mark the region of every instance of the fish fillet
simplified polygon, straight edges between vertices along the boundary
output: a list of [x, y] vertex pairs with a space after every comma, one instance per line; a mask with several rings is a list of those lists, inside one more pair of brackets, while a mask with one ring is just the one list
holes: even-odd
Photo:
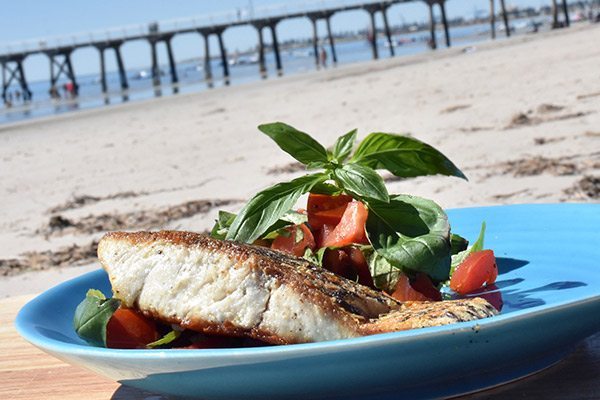
[[175, 323], [185, 328], [205, 333], [233, 336], [245, 336], [276, 344], [300, 343], [348, 338], [377, 333], [445, 324], [482, 318], [494, 315], [495, 311], [484, 299], [476, 299], [431, 303], [400, 303], [383, 293], [338, 276], [303, 259], [290, 256], [266, 248], [219, 240], [191, 232], [162, 231], [129, 233], [119, 232], [108, 233], [99, 243], [98, 256], [110, 279], [115, 297], [121, 300], [125, 306], [137, 308], [145, 314], [168, 323]]

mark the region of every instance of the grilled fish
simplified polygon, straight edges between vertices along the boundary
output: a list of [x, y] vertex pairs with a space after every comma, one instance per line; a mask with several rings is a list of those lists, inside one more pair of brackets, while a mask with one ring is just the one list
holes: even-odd
[[161, 321], [208, 334], [249, 337], [275, 344], [301, 343], [354, 337], [376, 333], [438, 325], [493, 316], [496, 310], [483, 299], [476, 299], [423, 304], [409, 303], [402, 304], [387, 295], [338, 276], [303, 259], [290, 256], [266, 248], [219, 240], [191, 232], [162, 231], [129, 233], [119, 232], [108, 233], [99, 243], [98, 256], [110, 279], [115, 297], [121, 300], [124, 306], [136, 308], [145, 314]]

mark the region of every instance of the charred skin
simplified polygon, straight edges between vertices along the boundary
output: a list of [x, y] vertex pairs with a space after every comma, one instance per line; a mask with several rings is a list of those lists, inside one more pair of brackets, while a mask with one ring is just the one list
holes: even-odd
[[[168, 323], [176, 323], [183, 327], [205, 333], [232, 336], [245, 336], [275, 344], [288, 344], [340, 339], [376, 333], [457, 322], [490, 316], [485, 300], [464, 300], [469, 307], [470, 313], [458, 312], [453, 302], [443, 302], [444, 306], [433, 306], [438, 315], [428, 319], [424, 306], [403, 305], [385, 294], [340, 277], [303, 259], [290, 256], [266, 248], [219, 240], [191, 232], [162, 231], [129, 233], [119, 232], [109, 233], [99, 242], [98, 255], [103, 267], [108, 273], [115, 297], [121, 300], [125, 306], [137, 308], [147, 315]], [[444, 319], [438, 314], [442, 308], [453, 316]]]
[[458, 322], [470, 321], [493, 316], [498, 313], [496, 309], [483, 298], [473, 298], [448, 301], [428, 302], [407, 302], [402, 305], [400, 309], [389, 313], [362, 325], [359, 330], [365, 335], [437, 326], [445, 325]]

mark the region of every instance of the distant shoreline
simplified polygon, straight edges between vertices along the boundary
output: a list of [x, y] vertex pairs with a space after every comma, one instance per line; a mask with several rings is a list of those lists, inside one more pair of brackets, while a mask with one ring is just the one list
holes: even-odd
[[[148, 76], [136, 79], [136, 74], [149, 70], [128, 69], [130, 89], [126, 91], [117, 90], [116, 73], [111, 71], [108, 76], [110, 90], [106, 98], [100, 91], [98, 73], [79, 76], [80, 94], [77, 98], [55, 100], [47, 98], [47, 81], [33, 81], [30, 86], [34, 94], [34, 101], [26, 104], [19, 103], [10, 108], [0, 107], [0, 126], [22, 120], [38, 118], [48, 115], [66, 113], [104, 106], [108, 104], [118, 104], [126, 101], [137, 101], [155, 96], [157, 91], [161, 97], [175, 91], [188, 92], [203, 91], [207, 89], [202, 70], [203, 58], [192, 58], [177, 61], [180, 81], [177, 85], [170, 85], [168, 73], [163, 76], [160, 87], [152, 87]], [[314, 69], [312, 43], [308, 42], [284, 43], [281, 51], [284, 58], [284, 73], [288, 75]], [[354, 62], [371, 60], [371, 49], [366, 44], [365, 38], [359, 35], [355, 35], [336, 40], [336, 47], [338, 54], [339, 65], [350, 64]], [[402, 33], [398, 33], [393, 37], [397, 41], [397, 51], [402, 51], [406, 54], [416, 54], [427, 50], [428, 32], [422, 30], [410, 31], [410, 25]], [[490, 28], [485, 24], [463, 23], [452, 27], [454, 44], [479, 43], [489, 40], [485, 30]], [[245, 62], [244, 71], [239, 76], [239, 66], [231, 65], [231, 82], [235, 85], [246, 82], [261, 80], [256, 62]], [[212, 58], [213, 77], [217, 86], [222, 85], [220, 58]], [[378, 40], [380, 57], [387, 58], [389, 53], [387, 39], [380, 33]], [[229, 54], [228, 62], [232, 62], [255, 55], [252, 51]], [[267, 46], [265, 55], [268, 71], [273, 74], [274, 67], [271, 47]], [[329, 45], [326, 41], [318, 45], [329, 52]], [[512, 22], [522, 24], [522, 20], [513, 20]], [[520, 28], [517, 34], [522, 34], [524, 29]], [[300, 56], [292, 55], [296, 52], [301, 52]], [[166, 66], [162, 64], [161, 69], [166, 70]], [[499, 39], [504, 37], [498, 32]], [[444, 47], [440, 39], [440, 48]], [[331, 55], [329, 55], [329, 64], [331, 64]], [[467, 32], [466, 36], [460, 32]]]

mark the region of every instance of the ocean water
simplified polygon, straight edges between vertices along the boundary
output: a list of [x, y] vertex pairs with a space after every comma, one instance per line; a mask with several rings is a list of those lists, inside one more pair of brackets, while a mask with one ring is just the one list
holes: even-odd
[[[177, 90], [171, 85], [168, 65], [161, 65], [161, 86], [153, 87], [149, 66], [144, 69], [127, 70], [129, 89], [126, 98], [121, 91], [118, 72], [107, 72], [108, 95], [104, 96], [101, 89], [99, 74], [78, 75], [79, 95], [76, 99], [52, 100], [49, 95], [49, 81], [37, 81], [29, 83], [33, 96], [33, 101], [25, 105], [17, 102], [10, 108], [0, 104], [0, 124], [103, 106], [107, 104], [113, 104], [181, 93], [197, 92], [209, 89], [204, 79], [203, 62], [199, 60], [194, 62], [177, 62], [177, 69], [179, 80]], [[281, 57], [284, 76], [315, 70], [316, 66], [311, 46], [281, 51]], [[336, 52], [339, 65], [372, 60], [372, 51], [370, 43], [366, 40], [336, 43]], [[489, 25], [481, 24], [461, 27], [451, 27], [450, 34], [453, 46], [468, 46], [490, 39]], [[396, 57], [432, 51], [427, 47], [428, 31], [421, 31], [412, 33], [393, 36], [398, 45], [394, 46]], [[229, 65], [230, 85], [234, 85], [261, 80], [258, 64], [245, 64]], [[211, 63], [214, 87], [223, 86], [223, 70], [220, 60], [212, 59]], [[268, 79], [276, 78], [275, 60], [272, 51], [265, 54]], [[386, 38], [380, 37], [378, 41], [379, 58], [390, 58], [390, 53]], [[523, 34], [529, 31], [526, 21], [510, 21], [516, 29], [516, 34]], [[439, 49], [445, 47], [443, 31], [437, 30], [437, 41]], [[331, 67], [332, 58], [328, 41], [323, 46], [328, 53], [328, 67]], [[503, 32], [497, 32], [497, 40], [501, 40], [505, 37]], [[59, 87], [67, 81], [63, 80], [58, 82]], [[11, 91], [19, 87], [12, 85]], [[502, 25], [498, 23], [497, 29]]]

